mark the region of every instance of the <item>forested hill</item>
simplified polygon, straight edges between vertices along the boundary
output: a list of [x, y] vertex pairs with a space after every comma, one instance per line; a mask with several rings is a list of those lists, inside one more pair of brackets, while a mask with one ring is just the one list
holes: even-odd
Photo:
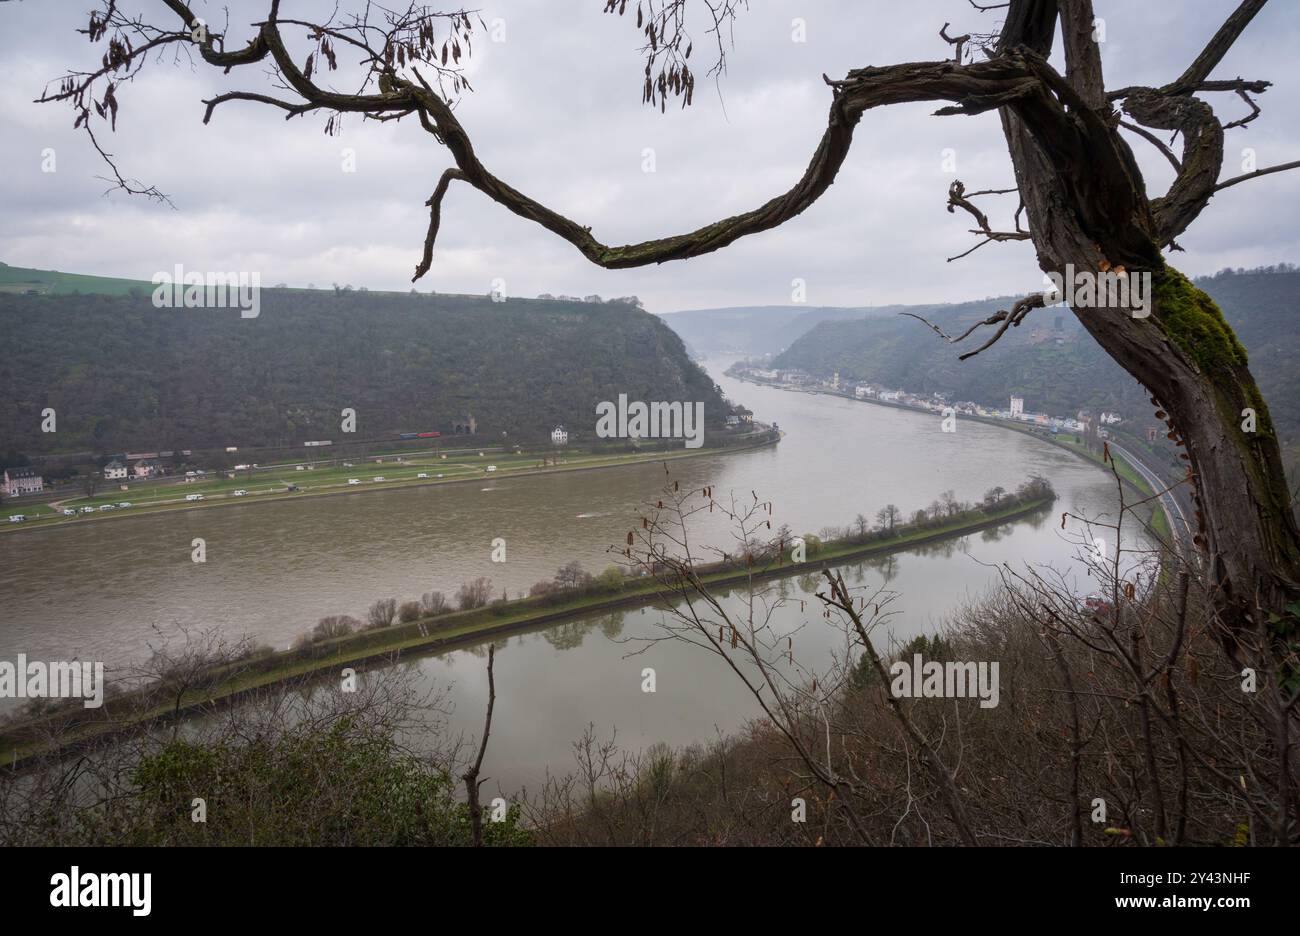
[[[995, 346], [964, 362], [956, 360], [961, 349], [978, 347], [984, 328], [959, 347], [946, 343], [917, 319], [896, 315], [819, 323], [774, 360], [774, 366], [796, 368], [824, 376], [838, 371], [844, 380], [867, 381], [923, 394], [946, 393], [950, 398], [1006, 408], [1010, 395], [1024, 396], [1026, 409], [1064, 415], [1080, 410], [1115, 410], [1131, 416], [1147, 413], [1150, 408], [1142, 388], [1100, 348], [1066, 308], [1034, 310], [1019, 328], [1010, 330]], [[1216, 300], [1249, 353], [1250, 365], [1285, 441], [1294, 441], [1300, 432], [1300, 329], [1296, 328], [1300, 275], [1291, 265], [1257, 271], [1225, 271], [1195, 282]], [[954, 335], [1015, 300], [1011, 297], [960, 304], [904, 307]]]
[[[703, 401], [706, 424], [725, 419], [723, 398], [711, 379], [686, 354], [681, 339], [657, 317], [626, 303], [512, 299], [494, 303], [487, 297], [262, 289], [259, 316], [242, 319], [239, 309], [155, 309], [147, 291], [130, 294], [0, 294], [0, 450], [30, 454], [58, 451], [111, 452], [244, 445], [293, 445], [316, 439], [340, 439], [340, 411], [355, 408], [358, 440], [407, 431], [449, 431], [472, 415], [483, 440], [537, 440], [562, 423], [579, 439], [594, 436], [596, 404], [603, 400]], [[42, 410], [55, 409], [57, 432], [42, 433]]]

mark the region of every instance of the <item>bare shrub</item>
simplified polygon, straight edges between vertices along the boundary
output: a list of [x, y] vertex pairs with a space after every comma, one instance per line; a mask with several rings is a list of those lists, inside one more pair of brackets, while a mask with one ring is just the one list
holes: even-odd
[[326, 640], [348, 635], [360, 628], [360, 621], [348, 615], [331, 615], [320, 619], [311, 634], [314, 640]]
[[584, 585], [591, 581], [591, 575], [584, 570], [580, 562], [575, 560], [558, 569], [553, 580], [557, 586], [563, 588], [572, 588]]
[[531, 597], [543, 597], [551, 594], [558, 590], [558, 586], [552, 580], [542, 580], [531, 586], [527, 594]]
[[[940, 632], [899, 644], [889, 637], [891, 592], [861, 577], [826, 569], [816, 579], [816, 601], [843, 651], [815, 671], [801, 658], [772, 610], [791, 600], [778, 586], [763, 585], [714, 601], [696, 575], [702, 558], [681, 533], [687, 517], [702, 508], [727, 513], [740, 543], [768, 526], [763, 502], [719, 505], [707, 491], [669, 488], [631, 534], [624, 564], [653, 576], [670, 594], [680, 594], [683, 582], [703, 600], [674, 602], [661, 625], [667, 635], [715, 655], [751, 694], [762, 720], [704, 749], [626, 751], [589, 733], [575, 745], [576, 772], [550, 778], [527, 802], [528, 819], [545, 844], [1210, 845], [1289, 844], [1298, 823], [1287, 733], [1297, 697], [1290, 670], [1251, 671], [1259, 689], [1246, 692], [1240, 666], [1218, 644], [1212, 589], [1203, 570], [1170, 547], [1124, 546], [1098, 561], [1091, 550], [1096, 526], [1118, 541], [1135, 515], [1116, 476], [1121, 508], [1113, 523], [1065, 514], [1096, 593], [1082, 599], [1072, 574], [1045, 567], [1001, 568], [1002, 584], [985, 597], [958, 610]], [[917, 657], [973, 679], [980, 665], [993, 675], [989, 687], [918, 698], [896, 686], [896, 666]], [[1051, 493], [1036, 479], [1020, 487], [1017, 499]], [[1239, 653], [1265, 658], [1243, 638]], [[790, 822], [793, 801], [807, 820]]]
[[374, 629], [391, 626], [397, 613], [397, 603], [394, 598], [380, 599], [370, 606], [367, 619], [367, 628]]
[[462, 610], [469, 610], [485, 607], [492, 593], [490, 578], [480, 576], [470, 582], [462, 584], [457, 591], [457, 605]]

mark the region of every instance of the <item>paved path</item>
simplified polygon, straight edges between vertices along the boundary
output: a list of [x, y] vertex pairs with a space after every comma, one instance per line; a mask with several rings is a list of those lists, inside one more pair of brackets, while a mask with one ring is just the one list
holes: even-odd
[[1185, 555], [1196, 555], [1192, 540], [1196, 531], [1189, 518], [1193, 510], [1190, 500], [1188, 483], [1179, 483], [1172, 487], [1130, 451], [1117, 443], [1109, 441], [1110, 449], [1125, 459], [1144, 478], [1154, 491], [1160, 492], [1159, 502], [1166, 515], [1175, 540], [1174, 546]]

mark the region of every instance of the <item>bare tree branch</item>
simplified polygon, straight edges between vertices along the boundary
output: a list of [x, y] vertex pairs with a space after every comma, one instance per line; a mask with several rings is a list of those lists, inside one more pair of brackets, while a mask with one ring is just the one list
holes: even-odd
[[1014, 240], [1028, 240], [1031, 236], [1028, 232], [1020, 229], [1019, 222], [1021, 208], [1017, 209], [1015, 216], [1016, 230], [1011, 232], [998, 232], [991, 229], [986, 215], [973, 204], [969, 199], [985, 195], [1015, 193], [1018, 189], [984, 190], [969, 193], [965, 193], [964, 184], [959, 180], [955, 180], [949, 187], [947, 211], [954, 214], [956, 208], [960, 208], [970, 214], [977, 224], [979, 229], [970, 232], [983, 235], [984, 239], [968, 250], [948, 259], [948, 263], [966, 256], [987, 243]]
[[1239, 183], [1270, 174], [1300, 167], [1300, 160], [1298, 160], [1262, 169], [1229, 179], [1216, 185], [1214, 191], [1216, 192]]
[[1170, 163], [1176, 172], [1181, 172], [1183, 166], [1172, 151], [1157, 137], [1141, 126], [1124, 120], [1119, 120], [1118, 125], [1133, 132], [1142, 137], [1158, 149]]
[[949, 23], [945, 22], [939, 32], [940, 37], [946, 42], [955, 47], [954, 52], [953, 61], [960, 64], [963, 59], [963, 48], [966, 43], [970, 41], [972, 35], [966, 34], [955, 37], [949, 36], [947, 30]]
[[1046, 293], [1034, 293], [1016, 301], [1010, 310], [1000, 310], [994, 314], [974, 324], [962, 334], [951, 338], [935, 325], [919, 315], [905, 311], [898, 314], [915, 318], [922, 322], [950, 343], [957, 343], [970, 336], [977, 328], [1001, 323], [996, 332], [980, 347], [959, 356], [959, 360], [965, 360], [976, 355], [990, 347], [1000, 339], [1010, 327], [1018, 327], [1027, 315], [1034, 309], [1044, 307], [1046, 303]]
[[1262, 10], [1267, 0], [1242, 0], [1241, 4], [1237, 7], [1180, 77], [1165, 89], [1168, 93], [1179, 94], [1190, 93], [1199, 84], [1207, 79], [1210, 73], [1221, 61], [1256, 14]]
[[483, 732], [475, 760], [462, 776], [467, 792], [473, 847], [481, 847], [483, 843], [482, 807], [480, 800], [480, 788], [485, 779], [479, 778], [489, 739], [495, 700], [494, 665], [495, 643], [489, 643], [487, 672], [489, 693]]

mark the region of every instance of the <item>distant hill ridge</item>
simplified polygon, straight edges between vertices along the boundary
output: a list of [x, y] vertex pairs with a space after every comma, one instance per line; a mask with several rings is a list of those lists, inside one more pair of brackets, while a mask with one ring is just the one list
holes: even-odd
[[895, 306], [853, 308], [785, 306], [734, 307], [694, 310], [662, 314], [663, 319], [686, 341], [688, 347], [700, 354], [738, 354], [751, 355], [774, 354], [783, 350], [821, 321], [855, 319], [890, 314], [905, 307]]
[[[1143, 417], [1150, 409], [1145, 391], [1101, 349], [1067, 308], [1050, 308], [1036, 311], [994, 346], [965, 362], [957, 361], [958, 347], [947, 343], [915, 319], [895, 314], [817, 323], [774, 359], [771, 366], [801, 369], [820, 376], [838, 372], [843, 380], [871, 382], [924, 394], [943, 393], [954, 399], [1005, 407], [1011, 395], [1023, 396], [1027, 409], [1064, 415], [1079, 409], [1115, 410], [1133, 417]], [[1300, 273], [1292, 264], [1249, 270], [1227, 270], [1194, 281], [1215, 300], [1248, 351], [1251, 369], [1263, 392], [1285, 444], [1295, 444], [1300, 431], [1300, 329], [1296, 329]], [[1014, 301], [1014, 296], [968, 303], [897, 307], [921, 315], [951, 335]]]

